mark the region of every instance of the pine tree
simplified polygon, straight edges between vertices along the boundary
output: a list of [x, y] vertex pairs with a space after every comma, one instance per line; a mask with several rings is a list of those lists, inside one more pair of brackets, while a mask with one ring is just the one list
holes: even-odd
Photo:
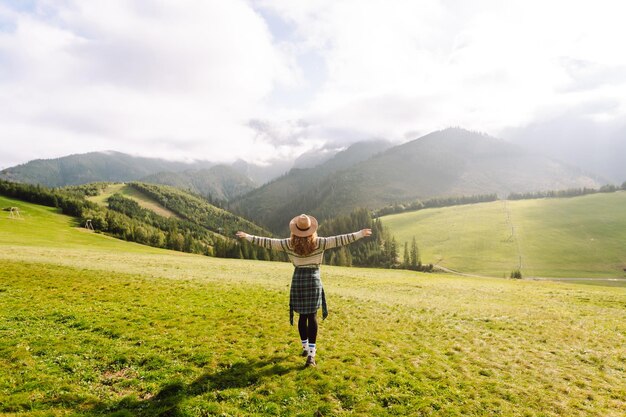
[[270, 260], [269, 254], [267, 249], [266, 249], [262, 247], [257, 249], [257, 258], [260, 260], [266, 261]]
[[403, 260], [402, 264], [403, 268], [407, 269], [409, 267], [410, 263], [410, 257], [408, 247], [408, 242], [405, 241], [404, 246]]
[[215, 239], [214, 248], [214, 255], [217, 257], [225, 257], [225, 248], [223, 240], [221, 238], [217, 238]]
[[412, 242], [410, 256], [410, 267], [413, 268], [417, 268], [419, 260], [419, 253], [418, 248], [415, 237], [413, 237]]
[[336, 264], [339, 266], [348, 266], [348, 262], [345, 247], [341, 247], [338, 251], [336, 259]]
[[185, 234], [184, 232], [183, 245], [183, 251], [186, 252], [192, 252], [192, 245], [193, 241], [192, 237], [190, 233], [186, 232]]
[[[257, 256], [256, 248], [251, 247], [248, 254], [249, 258], [248, 259], [256, 260], [258, 259]], [[243, 253], [242, 255], [242, 259], [244, 257]]]
[[330, 257], [328, 263], [330, 265], [337, 265], [336, 261], [337, 257], [335, 251], [333, 251], [330, 255]]
[[398, 261], [398, 257], [397, 242], [394, 236], [391, 241], [390, 256], [390, 266], [394, 266], [397, 265]]
[[250, 259], [250, 254], [251, 250], [254, 250], [247, 244], [248, 242], [247, 241], [243, 241], [244, 242], [241, 242], [242, 249], [241, 247], [242, 253], [242, 255], [244, 259]]

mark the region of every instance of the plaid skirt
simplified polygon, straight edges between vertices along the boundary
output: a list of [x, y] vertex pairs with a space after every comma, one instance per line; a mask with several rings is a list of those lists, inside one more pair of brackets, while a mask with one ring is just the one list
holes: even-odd
[[300, 314], [311, 314], [316, 312], [322, 306], [323, 318], [327, 318], [328, 312], [324, 290], [320, 276], [320, 272], [319, 268], [304, 268], [296, 267], [292, 279], [290, 293], [290, 321], [293, 326], [293, 319], [294, 311]]

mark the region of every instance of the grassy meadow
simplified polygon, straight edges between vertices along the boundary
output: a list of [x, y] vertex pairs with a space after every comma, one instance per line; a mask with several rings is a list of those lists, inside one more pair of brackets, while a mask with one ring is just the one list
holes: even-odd
[[394, 270], [324, 267], [322, 272], [331, 316], [320, 324], [317, 368], [304, 368], [296, 329], [288, 323], [288, 290], [292, 268], [289, 264], [211, 258], [161, 250], [120, 241], [76, 228], [73, 220], [50, 209], [0, 197], [0, 207], [18, 206], [24, 219], [10, 220], [7, 212], [0, 212], [0, 414], [34, 416], [62, 415], [109, 416], [394, 416], [623, 416], [626, 412], [626, 300], [624, 289], [549, 282], [472, 278]]
[[501, 277], [508, 276], [512, 270], [520, 268], [525, 277], [550, 277], [613, 278], [624, 277], [626, 262], [626, 192], [604, 193], [571, 198], [504, 201], [431, 209], [386, 216], [382, 218], [383, 223], [402, 244], [416, 238], [423, 263], [432, 263], [463, 272]]
[[103, 206], [107, 206], [107, 199], [114, 194], [119, 193], [128, 198], [135, 200], [141, 207], [152, 211], [159, 215], [167, 218], [171, 217], [178, 218], [178, 216], [173, 212], [164, 207], [154, 200], [140, 191], [126, 184], [120, 183], [115, 183], [107, 186], [102, 193], [96, 196], [87, 197], [87, 199]]

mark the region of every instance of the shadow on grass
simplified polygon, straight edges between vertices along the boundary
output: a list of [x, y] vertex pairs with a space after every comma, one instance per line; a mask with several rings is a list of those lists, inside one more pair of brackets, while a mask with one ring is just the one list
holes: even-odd
[[243, 388], [250, 387], [258, 383], [262, 378], [277, 375], [283, 375], [299, 368], [294, 365], [286, 366], [281, 364], [288, 356], [277, 356], [263, 360], [251, 360], [243, 362], [238, 362], [213, 372], [207, 372], [188, 384], [180, 382], [172, 382], [163, 386], [155, 396], [145, 399], [139, 399], [135, 397], [126, 397], [116, 403], [101, 403], [88, 412], [87, 415], [98, 416], [178, 416], [182, 414], [178, 406], [184, 399], [201, 395], [208, 392], [225, 390], [232, 388]]

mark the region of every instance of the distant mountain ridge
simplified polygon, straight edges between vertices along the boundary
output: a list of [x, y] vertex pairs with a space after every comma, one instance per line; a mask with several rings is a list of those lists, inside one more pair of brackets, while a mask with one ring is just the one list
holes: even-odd
[[530, 153], [515, 145], [486, 135], [457, 128], [451, 128], [432, 133], [343, 167], [334, 165], [334, 158], [315, 168], [304, 170], [295, 170], [235, 200], [231, 206], [235, 210], [276, 232], [285, 230], [285, 219], [298, 213], [307, 212], [322, 218], [328, 218], [347, 213], [358, 207], [373, 209], [397, 202], [403, 202], [430, 197], [497, 193], [503, 195], [514, 192], [583, 187], [598, 187], [597, 180], [575, 168], [570, 167], [543, 156]]
[[248, 177], [225, 165], [217, 165], [210, 168], [195, 171], [191, 170], [187, 170], [182, 172], [161, 172], [144, 177], [140, 180], [143, 182], [173, 186], [185, 190], [207, 197], [220, 200], [228, 200], [253, 190], [257, 186]]
[[121, 182], [152, 179], [156, 183], [178, 186], [205, 195], [212, 195], [220, 199], [228, 199], [250, 190], [256, 186], [287, 171], [289, 166], [264, 167], [242, 161], [238, 161], [230, 166], [216, 164], [210, 161], [181, 162], [155, 158], [139, 157], [113, 151], [105, 151], [71, 155], [53, 159], [38, 159], [0, 171], [0, 179], [56, 187], [85, 184], [95, 182]]
[[262, 185], [287, 172], [294, 165], [289, 161], [277, 161], [271, 164], [265, 165], [259, 165], [247, 162], [240, 159], [231, 164], [231, 167], [241, 174], [246, 176], [252, 180], [255, 184]]
[[[500, 195], [523, 192], [583, 187], [599, 187], [601, 181], [577, 169], [538, 154], [534, 154], [516, 145], [486, 135], [457, 128], [452, 128], [432, 133], [397, 146], [381, 141], [355, 143], [313, 168], [296, 168], [256, 189], [250, 179], [252, 173], [265, 175], [287, 165], [261, 167], [240, 160], [229, 166], [219, 166], [207, 161], [190, 164], [150, 158], [135, 157], [117, 152], [83, 154], [50, 160], [38, 160], [0, 171], [0, 179], [57, 186], [103, 181], [126, 182], [139, 180], [175, 186], [199, 194], [229, 200], [229, 208], [277, 233], [285, 232], [285, 219], [305, 211], [324, 219], [348, 213], [358, 207], [376, 209], [391, 204], [425, 198], [496, 193]], [[299, 163], [306, 167], [311, 159], [302, 158]]]
[[347, 169], [372, 157], [389, 148], [389, 142], [383, 141], [368, 141], [354, 143], [346, 149], [337, 153], [331, 158], [320, 165], [310, 168], [294, 168], [284, 175], [244, 195], [233, 200], [230, 205], [231, 209], [242, 214], [247, 217], [263, 224], [276, 232], [282, 231], [284, 224], [285, 213], [310, 212], [312, 208], [319, 204], [319, 200], [324, 198], [327, 193], [323, 189], [326, 180], [333, 177], [335, 173]]
[[[338, 147], [329, 146], [322, 149], [311, 150], [301, 155], [294, 161], [293, 168], [301, 169], [312, 168], [322, 165], [331, 160], [333, 160], [335, 164], [350, 165], [359, 161], [370, 157], [374, 154], [391, 147], [393, 143], [383, 140], [369, 140], [356, 142], [348, 146]], [[343, 152], [350, 149], [348, 152]]]
[[54, 159], [39, 159], [0, 171], [0, 178], [5, 180], [44, 185], [54, 187], [84, 184], [94, 182], [118, 182], [136, 180], [155, 173], [165, 171], [177, 172], [193, 168], [198, 169], [206, 169], [216, 164], [207, 161], [190, 164], [184, 162], [170, 161], [162, 159], [139, 157], [113, 151], [93, 152], [82, 154], [76, 154]]

